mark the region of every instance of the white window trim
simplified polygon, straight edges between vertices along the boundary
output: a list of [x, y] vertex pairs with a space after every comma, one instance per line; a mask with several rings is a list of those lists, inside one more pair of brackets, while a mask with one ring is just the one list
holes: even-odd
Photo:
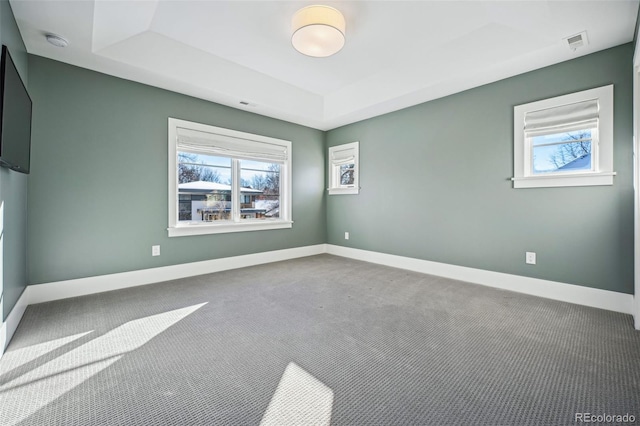
[[[292, 208], [291, 197], [292, 189], [291, 166], [292, 157], [291, 152], [291, 142], [284, 140], [253, 134], [172, 118], [168, 118], [168, 151], [169, 155], [168, 168], [168, 207], [169, 217], [168, 236], [173, 237], [225, 233], [292, 228], [292, 217]], [[177, 130], [179, 127], [236, 138], [247, 139], [258, 142], [281, 145], [287, 149], [287, 158], [280, 171], [281, 183], [280, 220], [243, 220], [239, 222], [229, 222], [198, 224], [180, 224], [178, 218]], [[233, 193], [232, 200], [239, 202], [236, 185], [232, 185]], [[239, 175], [239, 169], [234, 173]]]
[[[329, 147], [328, 154], [328, 191], [329, 195], [350, 194], [358, 194], [360, 189], [359, 182], [359, 141], [355, 142]], [[351, 151], [354, 158], [354, 181], [353, 185], [344, 186], [339, 184], [338, 177], [336, 170], [336, 166], [332, 160], [336, 151]]]
[[[521, 105], [514, 107], [514, 167], [513, 188], [520, 188], [579, 186], [612, 185], [615, 174], [613, 170], [613, 85], [601, 87], [561, 96]], [[599, 106], [598, 141], [597, 146], [592, 146], [594, 166], [595, 170], [570, 172], [560, 174], [538, 175], [530, 175], [531, 160], [528, 151], [529, 144], [526, 140], [524, 130], [525, 117], [526, 113], [564, 105], [586, 101], [598, 98]]]

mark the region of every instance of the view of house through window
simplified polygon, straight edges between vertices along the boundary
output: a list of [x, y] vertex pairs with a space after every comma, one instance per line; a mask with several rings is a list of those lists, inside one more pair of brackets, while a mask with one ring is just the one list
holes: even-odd
[[271, 230], [291, 228], [293, 224], [291, 206], [292, 189], [291, 170], [291, 142], [285, 140], [171, 118], [168, 118], [168, 178], [169, 225], [167, 229], [170, 237], [236, 232]]
[[234, 183], [233, 162], [238, 161], [240, 173], [239, 201], [240, 207], [240, 219], [266, 219], [279, 217], [280, 195], [280, 164], [248, 160], [235, 160], [231, 158], [221, 157], [178, 151], [178, 180], [179, 222], [185, 223], [223, 221], [232, 220], [233, 189]]
[[240, 160], [240, 167], [241, 191], [242, 195], [241, 203], [240, 218], [245, 219], [258, 218], [262, 219], [267, 218], [279, 218], [280, 194], [280, 164], [245, 160]]

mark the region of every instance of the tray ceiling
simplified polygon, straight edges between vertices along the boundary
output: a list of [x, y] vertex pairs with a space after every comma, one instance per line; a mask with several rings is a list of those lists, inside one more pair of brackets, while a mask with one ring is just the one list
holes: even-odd
[[[310, 3], [295, 1], [171, 1], [11, 0], [11, 5], [29, 53], [280, 119], [325, 130], [392, 111], [628, 42], [633, 40], [639, 1], [333, 1], [322, 3], [338, 8], [346, 18], [346, 45], [337, 55], [327, 58], [305, 57], [292, 48], [290, 38], [291, 19], [296, 10]], [[575, 51], [570, 50], [563, 39], [587, 30], [589, 44]], [[55, 33], [69, 40], [69, 47], [58, 48], [46, 43], [45, 33]]]

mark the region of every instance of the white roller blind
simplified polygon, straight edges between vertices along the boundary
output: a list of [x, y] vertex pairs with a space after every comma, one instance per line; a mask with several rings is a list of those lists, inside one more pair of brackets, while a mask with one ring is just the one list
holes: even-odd
[[598, 99], [590, 100], [546, 109], [537, 111], [533, 111], [525, 113], [525, 137], [531, 137], [552, 134], [567, 132], [578, 130], [596, 128], [598, 125], [599, 114]]
[[178, 151], [215, 156], [230, 157], [260, 161], [277, 162], [281, 163], [286, 161], [289, 154], [286, 146], [272, 143], [241, 138], [178, 127], [176, 130], [177, 136], [177, 147]]

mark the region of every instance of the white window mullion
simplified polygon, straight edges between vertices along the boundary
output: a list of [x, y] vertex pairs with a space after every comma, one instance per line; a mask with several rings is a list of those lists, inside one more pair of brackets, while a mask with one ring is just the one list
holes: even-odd
[[168, 138], [169, 147], [168, 164], [169, 169], [168, 178], [168, 183], [169, 195], [168, 199], [169, 203], [168, 209], [169, 217], [169, 227], [178, 222], [179, 214], [178, 176], [177, 169], [178, 163], [177, 140], [177, 136], [175, 127], [169, 125]]
[[529, 176], [533, 175], [533, 147], [532, 138], [525, 138], [524, 156], [523, 160], [523, 164], [525, 172], [525, 176]]
[[236, 223], [240, 221], [240, 186], [241, 181], [240, 176], [240, 160], [236, 159], [232, 159], [232, 180], [231, 209], [231, 213], [232, 221]]
[[600, 144], [599, 129], [595, 128], [597, 129], [592, 130], [591, 154], [592, 156], [592, 172], [599, 172], [600, 170], [599, 163], [600, 165]]
[[288, 208], [289, 199], [285, 196], [286, 192], [283, 188], [286, 188], [286, 183], [288, 170], [285, 164], [280, 164], [279, 181], [279, 186], [280, 208], [285, 212]]
[[[583, 142], [588, 142], [592, 143], [594, 138], [592, 137], [593, 138], [588, 138], [575, 140], [573, 139], [556, 142], [537, 144], [534, 146], [537, 148], [545, 147], [550, 146], [556, 146], [560, 145], [573, 144]], [[592, 133], [595, 130], [591, 129]]]

